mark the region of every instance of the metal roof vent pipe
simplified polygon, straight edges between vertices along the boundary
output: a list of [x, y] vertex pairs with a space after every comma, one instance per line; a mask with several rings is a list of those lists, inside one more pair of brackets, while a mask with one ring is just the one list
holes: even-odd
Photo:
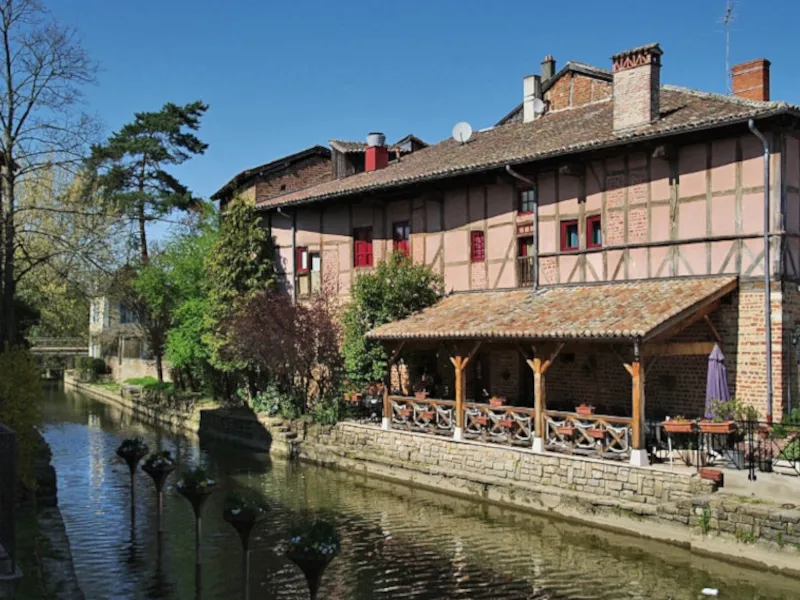
[[385, 135], [380, 132], [372, 132], [367, 135], [367, 146], [365, 156], [365, 171], [370, 172], [385, 168], [388, 164], [388, 149], [385, 145]]

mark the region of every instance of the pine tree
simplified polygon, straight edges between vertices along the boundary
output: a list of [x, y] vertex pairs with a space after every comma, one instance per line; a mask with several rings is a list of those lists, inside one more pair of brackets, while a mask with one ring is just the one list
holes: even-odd
[[111, 136], [105, 144], [93, 147], [87, 166], [94, 184], [98, 186], [106, 203], [114, 210], [138, 226], [138, 245], [142, 262], [146, 263], [148, 259], [146, 226], [148, 222], [164, 216], [174, 210], [191, 210], [198, 202], [188, 189], [166, 170], [170, 166], [180, 165], [194, 156], [203, 154], [208, 146], [193, 133], [199, 129], [200, 120], [209, 106], [199, 101], [181, 106], [167, 102], [159, 112], [136, 112], [133, 122], [127, 124]]

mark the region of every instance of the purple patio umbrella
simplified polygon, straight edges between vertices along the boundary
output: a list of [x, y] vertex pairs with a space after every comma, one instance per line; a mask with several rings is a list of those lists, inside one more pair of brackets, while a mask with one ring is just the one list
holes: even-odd
[[712, 402], [727, 402], [731, 399], [727, 381], [727, 372], [724, 362], [724, 355], [719, 347], [716, 343], [708, 359], [708, 365], [706, 399], [705, 417], [711, 419], [715, 417], [712, 407]]

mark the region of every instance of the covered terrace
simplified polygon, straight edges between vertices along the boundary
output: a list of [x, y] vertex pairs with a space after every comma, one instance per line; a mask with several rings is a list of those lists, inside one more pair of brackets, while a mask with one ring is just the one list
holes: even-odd
[[[454, 293], [431, 307], [409, 317], [371, 330], [366, 337], [385, 343], [390, 357], [384, 390], [383, 429], [400, 428], [454, 437], [456, 441], [471, 439], [530, 447], [535, 451], [562, 451], [630, 461], [633, 465], [647, 465], [645, 376], [662, 357], [706, 357], [722, 338], [710, 317], [737, 285], [737, 278], [716, 276], [660, 279], [497, 291]], [[603, 365], [616, 364], [630, 383], [623, 392], [611, 385], [610, 394], [627, 396], [619, 399], [630, 407], [621, 414], [595, 414], [587, 401], [573, 410], [549, 410], [547, 400], [548, 372], [561, 355], [588, 350], [604, 358]], [[532, 378], [532, 401], [526, 406], [506, 406], [467, 399], [466, 371], [478, 352], [512, 348], [522, 356]], [[454, 399], [391, 395], [391, 367], [407, 352], [428, 349], [446, 353], [454, 373]]]

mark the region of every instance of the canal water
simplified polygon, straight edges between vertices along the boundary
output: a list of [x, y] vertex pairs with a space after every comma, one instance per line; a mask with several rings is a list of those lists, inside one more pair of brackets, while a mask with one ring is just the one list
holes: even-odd
[[[115, 449], [124, 437], [142, 436], [152, 449], [170, 449], [184, 468], [200, 463], [216, 475], [223, 487], [256, 490], [270, 506], [268, 517], [256, 532], [251, 561], [251, 599], [308, 599], [302, 575], [281, 553], [290, 520], [301, 514], [318, 515], [335, 523], [342, 539], [342, 552], [328, 567], [319, 597], [325, 600], [356, 600], [400, 598], [525, 600], [532, 599], [698, 599], [703, 588], [718, 588], [720, 599], [800, 599], [800, 581], [699, 557], [674, 546], [601, 531], [585, 525], [513, 511], [346, 473], [274, 459], [229, 447], [187, 439], [142, 423], [119, 409], [77, 393], [53, 386], [48, 388], [44, 434], [51, 447], [59, 485], [59, 501], [72, 548], [77, 575], [87, 599], [196, 598], [193, 519], [190, 505], [171, 488], [165, 496], [166, 535], [160, 553], [156, 537], [155, 496], [149, 477], [137, 474], [136, 523], [131, 526], [128, 468], [115, 459]], [[199, 595], [206, 600], [241, 598], [241, 554], [238, 536], [221, 517], [222, 491], [205, 505], [203, 531], [203, 566]]]

